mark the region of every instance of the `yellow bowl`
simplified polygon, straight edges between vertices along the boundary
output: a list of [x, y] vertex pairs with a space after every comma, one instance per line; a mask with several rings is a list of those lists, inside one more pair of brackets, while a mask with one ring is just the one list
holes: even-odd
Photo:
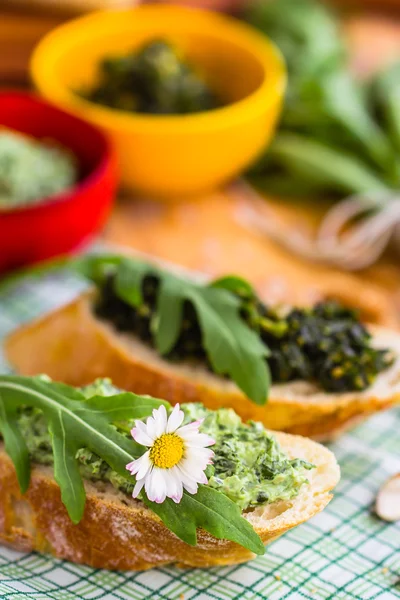
[[[282, 101], [286, 79], [285, 69], [281, 56], [273, 44], [249, 26], [231, 18], [203, 10], [167, 5], [146, 5], [128, 10], [98, 12], [72, 21], [55, 29], [39, 43], [32, 56], [31, 71], [34, 83], [43, 96], [61, 107], [98, 125], [111, 136], [118, 151], [123, 185], [150, 195], [172, 197], [208, 191], [234, 177], [249, 165], [271, 138]], [[200, 70], [210, 85], [228, 105], [202, 113], [166, 116], [133, 114], [103, 107], [80, 98], [74, 91], [89, 87], [95, 80], [100, 59], [111, 54], [124, 54], [154, 38], [163, 38], [177, 44]]]

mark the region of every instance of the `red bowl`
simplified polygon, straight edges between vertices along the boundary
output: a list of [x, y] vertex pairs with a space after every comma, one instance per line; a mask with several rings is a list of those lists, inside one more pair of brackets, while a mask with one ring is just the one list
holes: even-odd
[[47, 198], [40, 204], [27, 208], [12, 209], [8, 211], [0, 210], [0, 271], [43, 260], [66, 253], [88, 241], [93, 234], [102, 227], [108, 215], [116, 191], [117, 177], [116, 159], [108, 138], [98, 129], [82, 120], [63, 111], [32, 95], [19, 92], [0, 92], [0, 125], [25, 133], [36, 138], [49, 138], [55, 140], [72, 151], [78, 159], [80, 170], [80, 179], [74, 187], [65, 192]]

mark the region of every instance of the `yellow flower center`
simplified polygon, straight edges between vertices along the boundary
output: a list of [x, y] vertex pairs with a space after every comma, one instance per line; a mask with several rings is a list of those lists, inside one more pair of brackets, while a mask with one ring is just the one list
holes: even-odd
[[179, 436], [174, 433], [165, 433], [155, 440], [150, 452], [150, 459], [155, 466], [164, 469], [171, 468], [177, 464], [182, 458], [184, 450], [183, 440]]

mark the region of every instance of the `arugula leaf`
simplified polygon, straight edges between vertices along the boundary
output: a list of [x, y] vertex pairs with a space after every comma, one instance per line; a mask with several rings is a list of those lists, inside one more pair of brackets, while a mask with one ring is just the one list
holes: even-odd
[[[144, 448], [122, 434], [112, 424], [116, 422], [144, 418], [162, 404], [169, 406], [166, 402], [149, 397], [126, 392], [110, 396], [94, 396], [88, 399], [78, 390], [64, 384], [53, 382], [42, 377], [25, 377], [0, 375], [0, 432], [4, 440], [6, 451], [14, 464], [22, 494], [28, 489], [30, 476], [29, 456], [26, 444], [18, 428], [18, 412], [21, 407], [34, 407], [41, 410], [47, 422], [53, 449], [55, 479], [60, 487], [62, 500], [72, 521], [77, 524], [83, 516], [85, 501], [85, 492], [76, 457], [77, 449], [87, 448], [104, 460], [115, 471], [131, 482], [132, 476], [126, 471], [126, 464], [144, 453]], [[144, 497], [144, 502], [159, 516], [167, 527], [184, 541], [190, 544], [196, 544], [196, 528], [201, 527], [218, 538], [231, 540], [258, 554], [264, 553], [264, 547], [259, 537], [249, 523], [241, 515], [239, 507], [222, 493], [206, 486], [200, 486], [196, 496], [185, 493], [180, 504], [176, 504], [168, 499], [162, 504], [154, 504]]]
[[[360, 193], [372, 191], [378, 187], [387, 191], [398, 187], [399, 175], [399, 163], [389, 134], [395, 130], [378, 122], [370, 101], [365, 92], [365, 87], [352, 74], [348, 62], [348, 50], [340, 28], [339, 20], [324, 3], [317, 0], [257, 0], [248, 4], [247, 19], [257, 28], [275, 42], [285, 57], [289, 72], [288, 86], [276, 141], [247, 174], [253, 182], [264, 190], [271, 191], [271, 187], [287, 195], [306, 195], [353, 193]], [[387, 98], [393, 96], [395, 108], [397, 100], [391, 93], [394, 89], [385, 85], [382, 89], [385, 107], [389, 109]], [[299, 153], [296, 139], [293, 148], [290, 142], [291, 136], [304, 138], [306, 144]], [[322, 149], [322, 155], [318, 158], [318, 144]], [[355, 174], [354, 185], [351, 179], [353, 170]], [[372, 189], [367, 188], [369, 179], [372, 183]], [[314, 162], [318, 167], [313, 169]]]
[[62, 500], [68, 511], [70, 518], [74, 523], [78, 523], [82, 517], [86, 497], [83, 482], [80, 473], [78, 463], [75, 457], [80, 446], [79, 439], [70, 438], [66, 436], [66, 430], [73, 425], [72, 419], [59, 410], [56, 417], [49, 422], [48, 426], [52, 442], [54, 462], [54, 478], [60, 487]]
[[384, 133], [369, 113], [361, 89], [346, 68], [324, 69], [317, 73], [312, 73], [296, 77], [286, 104], [284, 114], [282, 118], [282, 130], [305, 133], [322, 141], [345, 148], [346, 144], [353, 148], [355, 152], [359, 149], [379, 167], [386, 171], [392, 167], [394, 156], [393, 149]]
[[[22, 491], [26, 491], [29, 483], [29, 459], [25, 443], [18, 432], [16, 415], [19, 407], [24, 406], [35, 407], [43, 411], [51, 436], [53, 449], [55, 478], [61, 490], [62, 498], [72, 522], [77, 523], [82, 518], [85, 502], [85, 494], [75, 455], [79, 447], [86, 447], [101, 457], [118, 473], [127, 478], [126, 464], [143, 453], [143, 448], [117, 431], [110, 423], [116, 413], [118, 417], [134, 419], [149, 415], [154, 408], [158, 408], [163, 402], [152, 398], [141, 397], [131, 393], [121, 394], [116, 397], [117, 411], [112, 413], [100, 409], [112, 407], [113, 397], [104, 397], [104, 406], [98, 397], [87, 401], [79, 391], [65, 385], [51, 382], [38, 378], [31, 378], [12, 376], [0, 376], [0, 431], [4, 439], [6, 450], [13, 462]], [[135, 406], [138, 399], [139, 411]]]
[[[166, 354], [172, 350], [180, 334], [183, 316], [183, 307], [184, 303], [181, 288], [177, 286], [175, 281], [165, 277], [161, 282], [160, 287], [160, 292], [157, 301], [157, 315], [154, 321], [154, 333], [156, 346], [161, 355]], [[164, 326], [168, 322], [168, 327]]]
[[244, 298], [251, 299], [255, 299], [256, 295], [254, 290], [252, 286], [244, 279], [240, 277], [233, 275], [228, 275], [215, 280], [209, 285], [214, 288], [220, 288], [225, 289], [234, 293]]
[[[323, 2], [308, 0], [271, 0], [267, 2], [263, 0], [256, 0], [248, 3], [248, 7], [245, 11], [245, 17], [252, 25], [268, 35], [283, 53], [290, 75], [300, 72], [310, 72], [325, 68], [329, 65], [341, 65], [346, 54], [344, 45], [339, 33], [339, 24], [334, 15]], [[289, 76], [289, 83], [293, 79]]]
[[267, 349], [257, 334], [248, 327], [245, 322], [239, 315], [239, 300], [229, 305], [228, 298], [233, 300], [233, 296], [225, 292], [225, 298], [220, 295], [200, 295], [195, 294], [187, 295], [192, 301], [195, 306], [204, 338], [204, 347], [208, 354], [213, 370], [219, 374], [228, 374], [244, 393], [257, 404], [262, 405], [266, 403], [270, 381], [269, 372], [265, 358], [267, 354]]
[[17, 405], [10, 406], [7, 413], [6, 412], [1, 389], [0, 391], [0, 429], [4, 442], [6, 452], [10, 457], [15, 467], [18, 481], [22, 493], [26, 492], [29, 486], [30, 476], [30, 471], [29, 454], [27, 446], [23, 437], [18, 427], [17, 418]]
[[101, 284], [104, 280], [109, 272], [119, 265], [123, 260], [123, 256], [114, 254], [108, 254], [91, 254], [80, 256], [74, 259], [70, 260], [69, 266], [75, 271], [76, 271], [81, 275], [97, 284]]
[[191, 545], [196, 545], [197, 541], [196, 527], [202, 527], [219, 539], [227, 539], [247, 548], [256, 554], [261, 555], [265, 554], [265, 548], [260, 538], [246, 519], [242, 518], [240, 508], [225, 495], [213, 488], [200, 485], [196, 495], [191, 495], [185, 491], [179, 506], [179, 512], [176, 511], [174, 502], [168, 498], [161, 504], [157, 504], [145, 499], [145, 503], [149, 506], [176, 535]]
[[312, 178], [314, 185], [320, 184], [321, 189], [339, 190], [349, 193], [382, 192], [388, 189], [379, 177], [369, 168], [356, 156], [334, 148], [305, 135], [281, 132], [276, 137], [270, 148], [267, 160], [271, 160], [285, 169], [288, 176], [294, 176], [305, 182]]
[[213, 370], [217, 374], [228, 375], [249, 398], [262, 406], [267, 400], [270, 381], [268, 366], [266, 360], [268, 349], [255, 330], [251, 329], [241, 315], [242, 299], [235, 294], [241, 290], [245, 298], [253, 297], [254, 293], [250, 285], [238, 277], [224, 278], [208, 285], [182, 278], [175, 274], [137, 259], [113, 255], [97, 255], [80, 258], [74, 268], [98, 285], [103, 283], [110, 272], [114, 274], [114, 290], [118, 297], [136, 309], [143, 302], [142, 289], [144, 278], [148, 276], [155, 276], [159, 282], [155, 312], [152, 325], [155, 346], [161, 355], [167, 355], [177, 343], [182, 327], [184, 302], [189, 302], [195, 310], [202, 333], [204, 347]]
[[387, 130], [388, 135], [392, 141], [397, 153], [400, 152], [400, 62], [397, 61], [388, 65], [384, 70], [377, 73], [369, 84], [370, 99], [380, 124]]

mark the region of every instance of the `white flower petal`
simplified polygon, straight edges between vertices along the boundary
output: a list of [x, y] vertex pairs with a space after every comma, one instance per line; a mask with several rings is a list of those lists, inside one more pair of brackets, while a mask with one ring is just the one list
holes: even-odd
[[174, 406], [172, 413], [169, 415], [166, 431], [167, 433], [171, 433], [176, 431], [179, 428], [183, 421], [184, 417], [184, 413], [181, 409], [180, 411], [180, 407], [179, 403]]
[[[143, 429], [137, 426], [133, 428], [132, 427], [131, 434], [133, 438], [138, 444], [149, 447], [153, 445], [154, 439], [147, 434]], [[135, 423], [138, 424], [138, 421]]]
[[195, 460], [207, 459], [208, 460], [214, 456], [214, 452], [212, 449], [208, 448], [198, 447], [194, 447], [190, 445], [186, 445], [186, 455], [184, 455], [188, 458], [193, 458]]
[[146, 476], [145, 487], [146, 493], [150, 501], [153, 501], [157, 503], [161, 503], [165, 500], [167, 493], [167, 483], [165, 475], [167, 471], [166, 469], [162, 469], [155, 467], [147, 477]]
[[197, 483], [201, 470], [197, 471], [189, 471], [186, 467], [186, 466], [181, 463], [180, 464], [176, 466], [179, 468], [181, 475], [182, 476], [184, 477], [184, 481], [187, 482]]
[[135, 423], [136, 427], [142, 431], [147, 434], [147, 427], [145, 423], [141, 420], [135, 420]]
[[[206, 465], [212, 464], [214, 456], [213, 452], [207, 449], [192, 449], [188, 448], [182, 460], [189, 460], [191, 464], [192, 468], [199, 468], [205, 471]], [[196, 453], [195, 455], [193, 454], [194, 450]]]
[[152, 468], [152, 464], [150, 460], [150, 454], [148, 450], [143, 456], [138, 459], [138, 463], [140, 460], [140, 463], [138, 467], [136, 477], [137, 479], [141, 479], [145, 477], [146, 476], [148, 472], [150, 472]]
[[168, 492], [167, 494], [175, 503], [179, 503], [181, 501], [183, 493], [183, 486], [178, 468], [176, 466], [168, 470], [168, 483], [167, 481]]
[[157, 428], [156, 423], [154, 418], [150, 416], [149, 418], [148, 416], [146, 423], [147, 433], [148, 435], [152, 440], [153, 441], [158, 437], [157, 432]]
[[184, 471], [182, 470], [181, 465], [177, 465], [177, 468], [179, 472], [179, 477], [182, 483], [184, 488], [190, 493], [195, 494], [197, 491], [198, 487], [196, 481]]
[[208, 449], [202, 448], [190, 448], [188, 447], [183, 458], [181, 462], [190, 474], [191, 471], [205, 470], [208, 464], [212, 464], [212, 460], [214, 456], [213, 451]]
[[201, 435], [198, 429], [187, 429], [187, 426], [183, 426], [176, 431], [177, 435], [178, 435], [184, 439], [188, 440], [193, 438], [194, 439], [199, 435]]
[[156, 427], [156, 436], [158, 437], [165, 433], [167, 426], [167, 421], [168, 419], [166, 409], [164, 405], [162, 405], [157, 409], [153, 409], [153, 416], [155, 421]]
[[126, 469], [129, 471], [131, 471], [134, 467], [137, 461], [138, 460], [135, 460], [131, 462], [126, 465]]
[[141, 479], [146, 476], [147, 472], [151, 470], [152, 465], [149, 456], [149, 450], [139, 458], [133, 461], [126, 466], [127, 470], [129, 470], [133, 476], [135, 474], [137, 479]]
[[178, 434], [182, 436], [185, 435], [190, 432], [198, 432], [199, 428], [204, 420], [205, 419], [200, 419], [198, 420], [183, 426], [179, 428], [176, 432]]
[[136, 420], [135, 423], [136, 427], [145, 434], [146, 434], [153, 442], [155, 438], [149, 434], [147, 426], [144, 422], [140, 420]]
[[137, 459], [131, 462], [126, 465], [126, 469], [133, 475], [135, 475], [137, 471], [138, 467], [138, 460], [140, 459]]
[[198, 482], [202, 484], [208, 484], [208, 480], [206, 475], [205, 475], [204, 471], [203, 471], [200, 476]]
[[193, 484], [187, 485], [189, 484], [185, 484], [184, 487], [189, 493], [194, 495], [197, 493], [198, 489], [198, 485], [197, 484], [191, 485]]
[[189, 493], [194, 494], [196, 494], [198, 490], [198, 485], [197, 483], [190, 480], [184, 480], [183, 485], [184, 489], [186, 489]]
[[142, 479], [137, 481], [133, 490], [132, 495], [133, 498], [137, 498], [137, 497], [141, 491], [145, 483], [145, 478]]
[[182, 473], [186, 474], [186, 477], [196, 482], [201, 482], [203, 478], [203, 474], [206, 467], [208, 463], [206, 460], [200, 460], [192, 458], [186, 458], [181, 461], [178, 465]]
[[177, 433], [187, 444], [197, 448], [204, 448], [215, 444], [215, 440], [206, 434], [189, 432], [182, 435], [179, 430]]

